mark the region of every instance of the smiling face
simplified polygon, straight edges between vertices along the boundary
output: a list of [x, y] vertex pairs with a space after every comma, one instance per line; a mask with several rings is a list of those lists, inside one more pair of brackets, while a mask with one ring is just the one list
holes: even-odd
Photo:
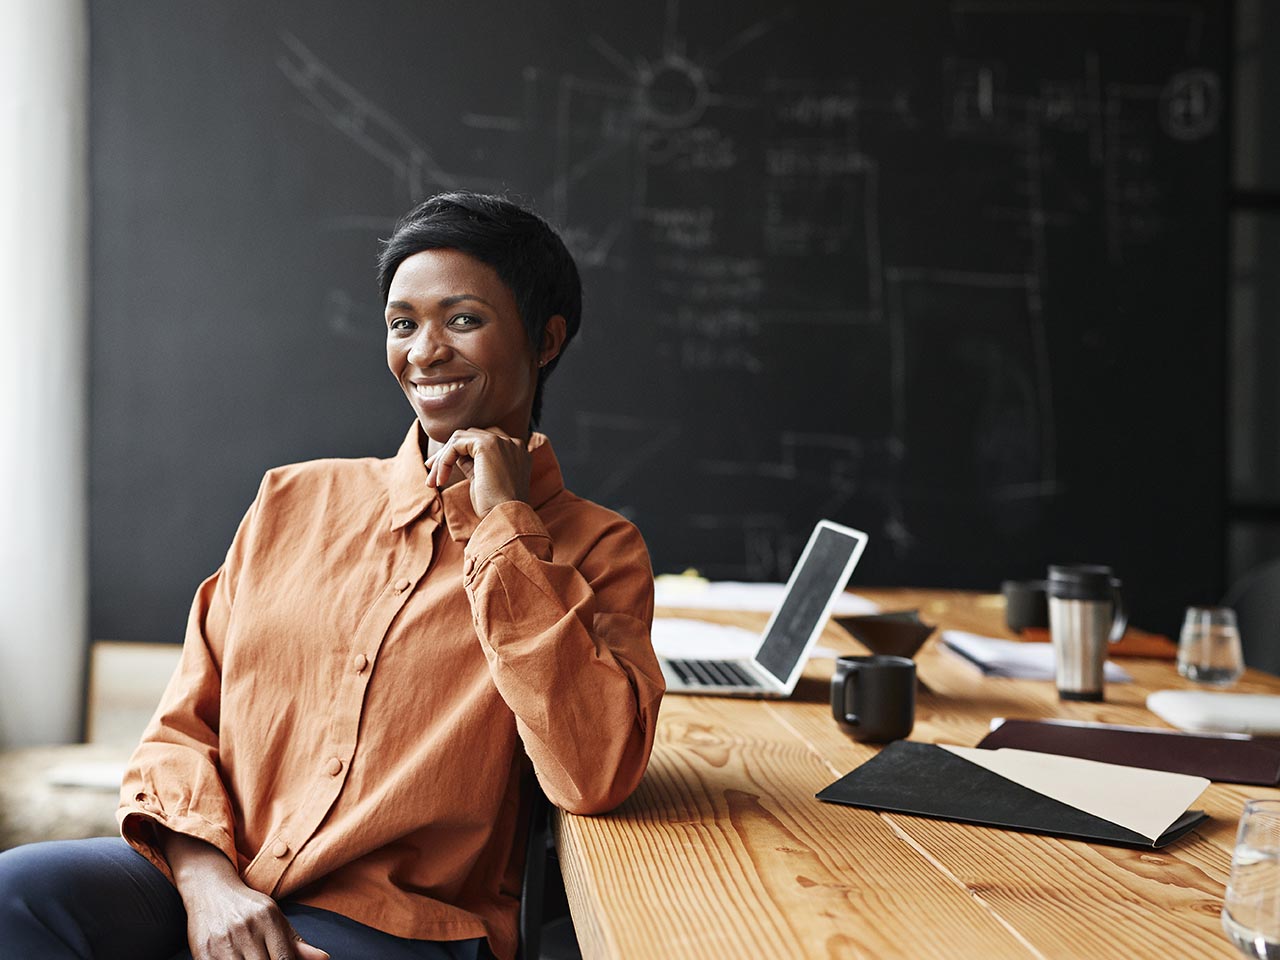
[[455, 249], [428, 249], [409, 256], [397, 267], [387, 295], [387, 364], [404, 391], [425, 433], [437, 444], [445, 442], [456, 429], [496, 427], [511, 436], [527, 439], [539, 361], [548, 359], [545, 343], [541, 357], [534, 357], [513, 293], [489, 265]]

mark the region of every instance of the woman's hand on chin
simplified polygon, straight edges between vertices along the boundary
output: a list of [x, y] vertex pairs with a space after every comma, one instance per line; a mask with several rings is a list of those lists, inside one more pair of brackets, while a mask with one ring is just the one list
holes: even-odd
[[427, 484], [439, 488], [445, 488], [455, 476], [455, 470], [471, 480], [470, 497], [475, 513], [482, 518], [500, 503], [516, 500], [528, 502], [532, 460], [526, 441], [509, 435], [496, 428], [469, 428], [456, 431], [425, 463], [428, 470]]

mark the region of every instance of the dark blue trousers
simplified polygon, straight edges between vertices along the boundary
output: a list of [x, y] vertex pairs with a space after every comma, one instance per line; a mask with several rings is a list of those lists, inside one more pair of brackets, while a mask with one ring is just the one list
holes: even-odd
[[[30, 844], [0, 853], [0, 960], [191, 960], [186, 945], [186, 914], [175, 888], [159, 871], [118, 837]], [[298, 933], [309, 943], [327, 951], [333, 960], [473, 960], [490, 956], [483, 939], [446, 942], [417, 941], [395, 937], [331, 912], [285, 901], [279, 905]]]

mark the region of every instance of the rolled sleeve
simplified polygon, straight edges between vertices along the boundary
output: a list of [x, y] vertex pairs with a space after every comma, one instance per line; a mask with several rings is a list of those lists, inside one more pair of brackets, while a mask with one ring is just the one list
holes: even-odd
[[516, 717], [517, 726], [544, 791], [560, 807], [574, 813], [597, 813], [613, 808], [634, 790], [648, 764], [664, 684], [650, 641], [653, 606], [653, 581], [647, 551], [637, 530], [621, 517], [590, 505], [593, 521], [610, 518], [575, 557], [561, 557], [543, 520], [529, 505], [513, 501], [496, 507], [478, 525], [465, 552], [464, 581], [477, 630], [496, 686]]
[[221, 660], [233, 603], [238, 570], [246, 543], [251, 537], [263, 490], [243, 520], [222, 567], [202, 583], [192, 603], [179, 664], [169, 682], [159, 704], [127, 766], [122, 783], [117, 817], [124, 840], [172, 879], [172, 875], [157, 842], [156, 826], [205, 841], [222, 851], [232, 863], [237, 863], [233, 806], [220, 771]]

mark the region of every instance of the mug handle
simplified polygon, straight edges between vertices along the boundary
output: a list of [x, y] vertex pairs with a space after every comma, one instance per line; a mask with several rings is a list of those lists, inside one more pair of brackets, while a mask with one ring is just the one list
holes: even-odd
[[856, 726], [860, 724], [860, 717], [855, 713], [849, 712], [850, 694], [850, 681], [853, 681], [855, 691], [859, 669], [859, 664], [842, 665], [844, 669], [838, 679], [840, 690], [840, 696], [837, 704], [837, 698], [832, 697], [832, 710], [834, 719], [838, 722]]
[[1127, 610], [1125, 609], [1120, 591], [1120, 581], [1112, 579], [1112, 591], [1113, 605], [1115, 610], [1110, 637], [1110, 643], [1116, 643], [1122, 638], [1127, 628], [1128, 620]]

